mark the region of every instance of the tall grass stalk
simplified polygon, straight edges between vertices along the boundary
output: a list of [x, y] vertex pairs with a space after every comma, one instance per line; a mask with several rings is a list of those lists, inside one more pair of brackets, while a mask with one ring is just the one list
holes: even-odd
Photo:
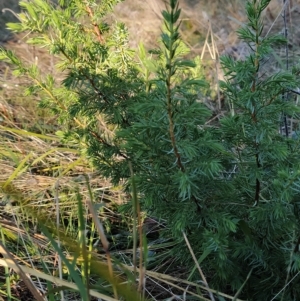
[[[6, 291], [7, 301], [11, 301], [12, 300], [11, 285], [10, 272], [8, 267], [6, 266], [4, 267], [5, 275]], [[1, 240], [4, 247], [5, 247], [5, 238], [1, 224], [0, 225], [0, 230]]]
[[[55, 193], [55, 197], [54, 195], [55, 200], [56, 218], [56, 224], [58, 236], [57, 239], [58, 246], [60, 247], [61, 245], [59, 233], [60, 223], [60, 219], [59, 200], [59, 196], [58, 192], [59, 182], [58, 180], [55, 184], [55, 189], [54, 187]], [[62, 279], [63, 279], [62, 263], [61, 258], [60, 256], [56, 256], [58, 257], [58, 266], [59, 278]], [[65, 299], [63, 290], [60, 291], [61, 301], [62, 301], [66, 300]]]
[[[198, 262], [193, 250], [185, 233], [183, 232], [182, 231], [184, 239], [187, 245], [192, 257], [201, 277], [203, 282], [208, 289], [209, 289], [209, 286], [206, 279], [205, 275], [204, 275], [202, 270]], [[215, 301], [215, 300], [214, 296], [210, 290], [208, 290], [208, 291], [211, 301]]]
[[[141, 210], [138, 198], [137, 189], [135, 181], [135, 177], [132, 164], [129, 160], [129, 167], [131, 175], [132, 196], [133, 218], [133, 254], [134, 276], [137, 280], [137, 253], [138, 255], [137, 245], [139, 240], [139, 267], [140, 271], [139, 274], [139, 278], [138, 291], [142, 293], [143, 298], [145, 293], [145, 273], [143, 265], [143, 259], [147, 253], [147, 246], [146, 239], [144, 239], [143, 230], [142, 220], [141, 215]], [[137, 238], [137, 232], [140, 235]], [[145, 259], [144, 261], [146, 263]]]
[[109, 243], [106, 237], [103, 226], [99, 218], [94, 206], [92, 190], [91, 189], [88, 177], [89, 176], [85, 175], [86, 183], [88, 188], [89, 196], [89, 200], [87, 201], [87, 205], [90, 212], [92, 216], [93, 221], [100, 237], [101, 243], [106, 255], [107, 263], [110, 277], [112, 282], [114, 294], [115, 298], [118, 299], [118, 295], [116, 287], [114, 283], [114, 278], [112, 262], [110, 253], [109, 248]]

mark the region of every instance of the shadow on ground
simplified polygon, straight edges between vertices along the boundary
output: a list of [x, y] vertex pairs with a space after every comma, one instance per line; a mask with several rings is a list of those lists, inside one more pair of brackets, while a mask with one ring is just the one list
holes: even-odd
[[11, 22], [15, 22], [18, 20], [15, 14], [20, 12], [19, 1], [17, 0], [0, 0], [0, 42], [5, 42], [11, 38], [12, 38], [12, 35], [6, 27], [5, 23]]

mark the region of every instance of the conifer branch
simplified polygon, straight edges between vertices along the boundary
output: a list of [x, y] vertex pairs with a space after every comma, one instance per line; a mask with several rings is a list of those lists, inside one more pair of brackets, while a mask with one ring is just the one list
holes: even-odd
[[[106, 141], [100, 136], [95, 132], [91, 132], [92, 136], [93, 136], [102, 144], [106, 146], [111, 148], [114, 147], [114, 146], [110, 144]], [[119, 155], [125, 159], [129, 159], [128, 156], [127, 156], [119, 150], [117, 152], [118, 156]]]
[[100, 44], [104, 43], [104, 39], [102, 34], [97, 23], [93, 21], [93, 19], [94, 15], [92, 10], [87, 4], [86, 9], [86, 10], [92, 22], [93, 27], [95, 35], [96, 35], [98, 40]]
[[[289, 68], [289, 56], [288, 37], [287, 23], [286, 8], [286, 0], [283, 0], [283, 13], [284, 31], [284, 35], [286, 39], [285, 49], [286, 61], [286, 70], [290, 69]], [[289, 134], [288, 129], [287, 118], [286, 114], [283, 114], [283, 120], [284, 122], [285, 134], [287, 138]], [[286, 93], [282, 93], [282, 97], [286, 102], [287, 100], [287, 95]]]
[[[260, 192], [261, 184], [258, 178], [256, 178], [256, 182], [255, 199], [255, 205], [257, 205], [259, 201], [260, 196]], [[261, 168], [261, 165], [259, 159], [259, 155], [258, 152], [255, 156], [256, 158], [256, 162], [257, 168]]]
[[[176, 163], [179, 169], [183, 172], [185, 172], [185, 170], [180, 153], [177, 146], [174, 130], [175, 127], [173, 119], [173, 103], [174, 99], [172, 97], [172, 77], [175, 73], [176, 67], [177, 69], [176, 61], [174, 58], [178, 44], [179, 35], [178, 30], [178, 26], [174, 27], [175, 24], [180, 15], [180, 11], [178, 8], [178, 4], [176, 0], [172, 0], [170, 12], [165, 12], [163, 13], [165, 20], [166, 27], [169, 32], [168, 38], [163, 39], [164, 44], [166, 48], [166, 67], [167, 71], [166, 75], [167, 101], [167, 109], [169, 125], [169, 134], [171, 142], [176, 159]], [[195, 204], [197, 208], [197, 212], [201, 212], [201, 207], [198, 202], [197, 198], [193, 195], [191, 195], [191, 199]]]
[[[260, 66], [259, 57], [259, 50], [260, 44], [259, 40], [262, 29], [260, 26], [260, 20], [259, 16], [260, 14], [260, 10], [259, 3], [254, 3], [253, 6], [255, 10], [255, 15], [256, 13], [257, 17], [252, 24], [252, 26], [255, 32], [255, 54], [254, 65], [255, 69], [253, 77], [253, 82], [251, 87], [251, 91], [254, 93], [256, 91], [256, 87], [257, 83], [256, 83], [259, 70]], [[258, 205], [260, 194], [261, 185], [260, 180], [256, 177], [255, 199], [255, 205]], [[259, 156], [259, 143], [255, 143], [256, 152], [255, 156], [256, 162], [256, 166], [259, 170], [261, 166]], [[257, 110], [258, 104], [254, 104], [254, 110], [252, 114], [251, 115], [252, 119], [255, 124], [257, 123]]]
[[[104, 94], [100, 90], [96, 85], [94, 79], [89, 76], [90, 74], [84, 71], [82, 67], [81, 66], [77, 69], [82, 72], [82, 74], [85, 78], [91, 85], [98, 96], [101, 96], [104, 101], [108, 104], [108, 101]], [[63, 47], [59, 47], [59, 49], [63, 55], [68, 60], [71, 65], [72, 63], [73, 65], [74, 61], [66, 52]]]
[[[173, 149], [177, 160], [177, 164], [181, 171], [184, 171], [184, 166], [183, 166], [181, 161], [181, 157], [178, 151], [177, 144], [176, 146], [176, 141], [174, 131], [174, 125], [172, 117], [172, 104], [171, 89], [170, 78], [167, 81], [167, 104], [169, 123], [169, 133]], [[170, 76], [170, 72], [169, 75]]]
[[[172, 145], [176, 158], [176, 162], [180, 170], [184, 172], [184, 167], [182, 163], [181, 157], [177, 147], [176, 142], [174, 131], [174, 127], [172, 107], [172, 90], [171, 83], [172, 75], [174, 74], [173, 70], [175, 67], [173, 64], [173, 57], [175, 53], [176, 49], [176, 45], [173, 44], [176, 42], [176, 36], [178, 39], [177, 27], [174, 31], [174, 16], [178, 11], [178, 5], [171, 6], [171, 10], [169, 14], [168, 30], [170, 35], [168, 39], [168, 45], [166, 45], [169, 52], [167, 56], [167, 62], [166, 66], [168, 70], [167, 75], [166, 83], [167, 87], [167, 107], [169, 123], [169, 133]], [[176, 3], [174, 0], [174, 4]]]

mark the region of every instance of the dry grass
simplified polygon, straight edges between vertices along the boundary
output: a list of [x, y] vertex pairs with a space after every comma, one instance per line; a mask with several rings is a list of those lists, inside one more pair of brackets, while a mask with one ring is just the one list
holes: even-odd
[[[23, 95], [23, 89], [29, 85], [27, 79], [18, 79], [13, 76], [9, 66], [0, 62], [0, 182], [9, 185], [22, 194], [26, 200], [30, 200], [30, 204], [42, 208], [48, 208], [50, 218], [55, 218], [56, 213], [55, 200], [58, 194], [62, 214], [70, 215], [76, 204], [73, 197], [78, 188], [85, 202], [88, 198], [88, 191], [83, 174], [89, 174], [91, 187], [98, 201], [107, 204], [119, 204], [125, 197], [120, 189], [112, 187], [108, 181], [100, 177], [75, 149], [60, 145], [54, 133], [58, 128], [55, 116], [49, 115], [47, 111], [38, 108], [39, 96], [33, 96], [29, 99]], [[191, 47], [193, 53], [205, 57], [207, 71], [216, 86], [220, 75], [218, 67], [218, 56], [223, 53], [228, 53], [240, 58], [245, 54], [246, 47], [238, 41], [235, 31], [245, 19], [243, 0], [226, 1], [226, 7], [223, 1], [189, 1], [185, 0], [181, 4], [183, 13], [181, 34], [185, 42]], [[128, 26], [131, 35], [130, 44], [135, 49], [141, 40], [149, 48], [156, 45], [161, 29], [160, 11], [164, 6], [162, 0], [128, 0], [116, 7], [115, 11], [108, 18], [109, 22], [122, 21]], [[11, 13], [1, 11], [9, 1], [11, 10], [18, 11], [17, 1], [0, 0], [0, 41], [5, 42], [5, 47], [14, 50], [23, 61], [38, 64], [41, 71], [47, 73], [55, 73], [55, 59], [44, 50], [28, 45], [24, 42], [23, 36], [19, 35], [8, 41], [11, 35], [4, 27], [4, 22], [13, 21]], [[194, 284], [184, 280], [184, 269], [173, 270], [172, 276], [166, 275], [172, 264], [172, 259], [158, 267], [162, 273], [148, 271], [145, 276], [147, 294], [155, 299], [166, 298], [177, 299], [176, 294], [193, 295], [197, 291]], [[0, 196], [1, 215], [0, 220], [2, 227], [14, 234], [25, 237], [29, 234], [16, 223], [15, 215], [23, 208], [6, 201], [7, 191], [1, 191]], [[299, 54], [300, 38], [299, 16], [300, 12], [300, 0], [295, 0], [286, 8], [289, 15], [287, 23], [291, 40], [291, 55]], [[282, 18], [282, 0], [273, 0], [265, 14], [266, 28], [272, 32], [282, 32], [284, 26]], [[108, 219], [111, 224], [122, 224], [122, 217], [107, 205], [107, 211], [101, 217]], [[30, 238], [39, 246], [45, 248], [47, 244], [45, 237], [31, 229], [29, 233]], [[129, 250], [130, 256], [118, 249], [114, 252], [130, 266], [133, 251]], [[45, 136], [25, 135], [25, 130], [35, 132]], [[53, 253], [49, 259], [55, 267], [55, 259]], [[121, 235], [126, 242], [128, 238], [128, 233]], [[22, 169], [16, 170], [22, 163]], [[8, 180], [15, 173], [13, 180]], [[47, 134], [48, 139], [44, 139]], [[157, 226], [157, 222], [152, 223]]]
[[[197, 52], [201, 52], [208, 28], [210, 22], [221, 52], [226, 47], [234, 45], [236, 41], [235, 31], [245, 19], [243, 1], [236, 0], [228, 1], [225, 8], [222, 2], [217, 0], [208, 2], [203, 0], [197, 1], [186, 0], [179, 3], [182, 9], [182, 34], [183, 38], [186, 42], [190, 42], [192, 49]], [[162, 20], [160, 12], [165, 9], [164, 0], [150, 0], [145, 2], [140, 0], [125, 1], [117, 6], [110, 20], [120, 20], [126, 24], [129, 29], [132, 38], [131, 45], [136, 48], [141, 40], [146, 46], [151, 47], [156, 46], [161, 30]]]

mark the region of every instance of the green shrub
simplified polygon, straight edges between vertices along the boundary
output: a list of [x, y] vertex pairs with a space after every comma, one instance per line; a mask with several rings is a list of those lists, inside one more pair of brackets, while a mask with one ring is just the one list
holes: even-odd
[[[281, 71], [270, 75], [263, 67], [274, 47], [285, 44], [286, 40], [280, 36], [263, 36], [262, 13], [271, 0], [254, 0], [247, 3], [248, 23], [238, 31], [239, 37], [249, 45], [250, 53], [246, 60], [236, 61], [229, 57], [223, 57], [221, 62], [225, 72], [225, 81], [221, 83], [222, 90], [231, 107], [230, 112], [213, 126], [207, 123], [212, 114], [202, 101], [201, 91], [207, 89], [207, 84], [203, 78], [200, 59], [187, 60], [188, 49], [181, 40], [178, 29], [180, 14], [177, 0], [170, 0], [169, 6], [163, 13], [164, 27], [159, 48], [146, 53], [144, 46], [140, 46], [137, 60], [136, 52], [128, 48], [128, 34], [124, 24], [116, 23], [110, 27], [101, 20], [118, 1], [90, 1], [84, 5], [80, 0], [68, 1], [59, 1], [60, 5], [54, 7], [42, 0], [35, 0], [28, 3], [20, 3], [28, 14], [21, 14], [21, 24], [9, 24], [14, 31], [28, 30], [36, 34], [28, 42], [48, 48], [50, 52], [59, 58], [58, 68], [66, 74], [63, 82], [56, 82], [53, 76], [40, 74], [35, 65], [27, 67], [9, 51], [1, 50], [1, 58], [9, 59], [16, 67], [17, 74], [30, 76], [35, 84], [28, 90], [33, 93], [40, 92], [43, 96], [42, 106], [49, 107], [69, 129], [63, 134], [63, 138], [77, 143], [101, 173], [115, 184], [124, 183], [124, 189], [130, 192], [130, 165], [133, 170], [137, 190], [142, 208], [150, 214], [165, 220], [170, 233], [164, 232], [160, 234], [170, 236], [178, 243], [173, 250], [174, 257], [190, 267], [190, 277], [196, 277], [188, 249], [182, 246], [184, 242], [182, 232], [186, 233], [210, 286], [221, 291], [236, 292], [250, 276], [240, 296], [249, 300], [271, 300], [278, 292], [282, 300], [296, 300], [300, 298], [300, 288], [296, 281], [288, 282], [298, 275], [300, 266], [299, 247], [299, 201], [300, 183], [299, 138], [280, 134], [283, 117], [297, 117], [299, 110], [291, 97], [287, 98], [283, 95], [296, 89], [299, 84], [298, 71]], [[88, 13], [90, 25], [82, 17]]]

